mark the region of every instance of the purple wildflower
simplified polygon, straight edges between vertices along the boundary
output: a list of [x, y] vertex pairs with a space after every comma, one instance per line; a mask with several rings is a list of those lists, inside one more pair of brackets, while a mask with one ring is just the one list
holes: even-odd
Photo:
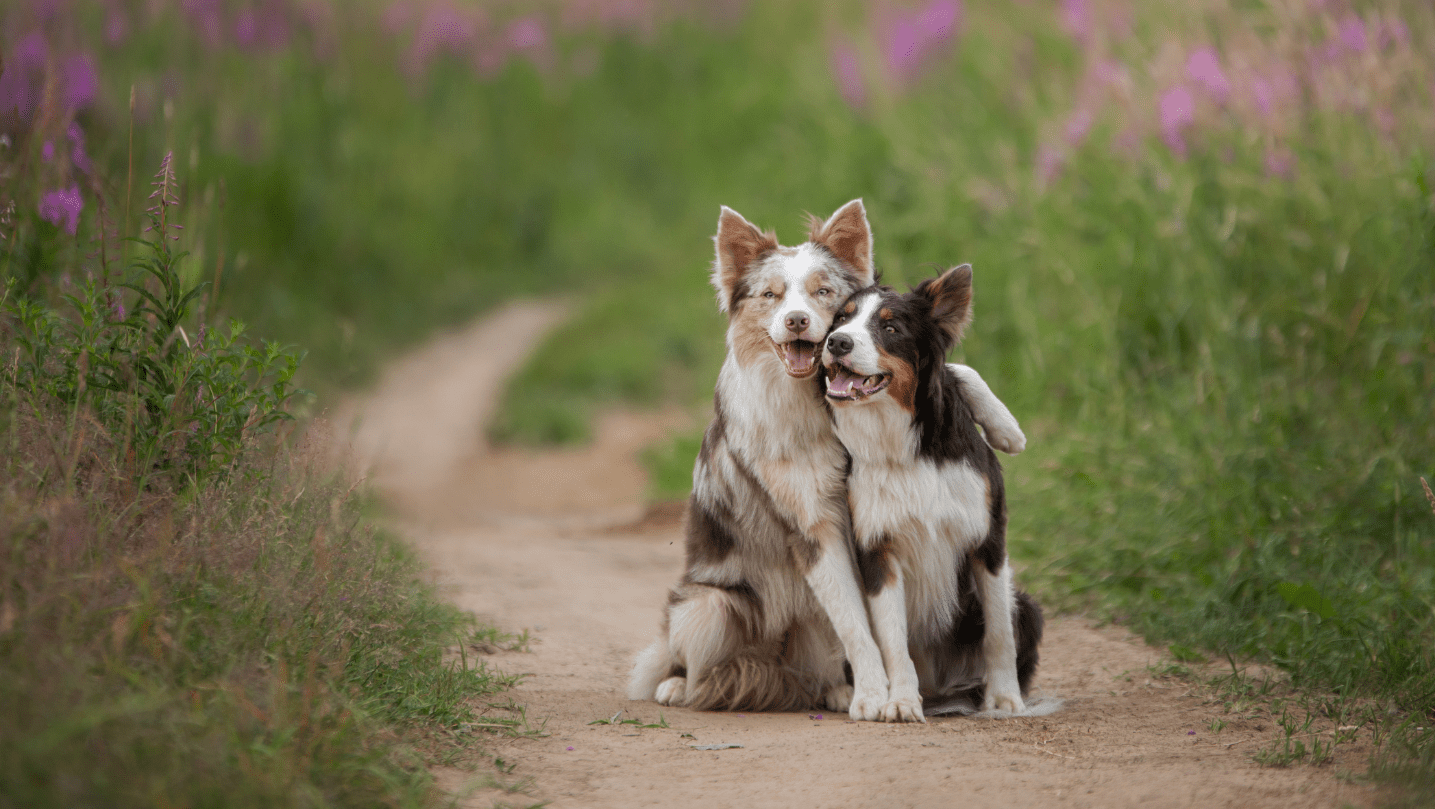
[[54, 159], [55, 152], [55, 148], [52, 141], [46, 140], [42, 146], [41, 152], [42, 160], [48, 162]]
[[1367, 48], [1367, 33], [1365, 24], [1356, 14], [1350, 14], [1341, 20], [1338, 30], [1338, 37], [1341, 45], [1348, 53], [1363, 53]]
[[1293, 177], [1295, 172], [1295, 157], [1289, 150], [1279, 146], [1269, 146], [1265, 149], [1264, 158], [1264, 166], [1267, 176], [1289, 179]]
[[866, 89], [861, 72], [856, 49], [846, 40], [840, 40], [833, 43], [829, 50], [829, 66], [841, 94], [848, 105], [855, 108], [866, 106]]
[[25, 36], [5, 57], [3, 71], [0, 75], [0, 114], [15, 109], [22, 119], [28, 120], [39, 105], [48, 51], [45, 39], [38, 30]]
[[962, 7], [956, 0], [933, 0], [925, 9], [915, 14], [900, 14], [888, 27], [884, 45], [884, 56], [890, 72], [901, 81], [908, 81], [914, 78], [931, 50], [954, 37], [960, 26]]
[[64, 65], [63, 97], [66, 111], [73, 112], [88, 106], [95, 98], [98, 91], [98, 83], [92, 59], [88, 54], [77, 54], [68, 57]]
[[91, 171], [91, 162], [84, 148], [84, 134], [78, 122], [71, 122], [67, 130], [67, 135], [71, 143], [71, 164], [76, 168], [86, 173]]
[[1068, 118], [1064, 128], [1065, 139], [1071, 146], [1077, 146], [1084, 140], [1089, 132], [1094, 121], [1094, 114], [1089, 108], [1082, 106], [1073, 111]]
[[220, 15], [220, 0], [181, 0], [181, 8], [185, 14], [189, 16], [191, 24], [206, 43], [212, 46], [218, 45], [222, 38], [222, 21]]
[[105, 38], [112, 45], [120, 45], [128, 36], [128, 22], [122, 10], [113, 7], [108, 10], [105, 26]]
[[1195, 102], [1193, 94], [1186, 85], [1178, 85], [1165, 92], [1159, 102], [1159, 115], [1162, 138], [1168, 147], [1180, 157], [1186, 157], [1187, 149], [1183, 133], [1185, 129], [1195, 123]]
[[77, 234], [79, 216], [83, 206], [83, 201], [78, 184], [72, 184], [69, 189], [58, 189], [42, 194], [39, 203], [39, 212], [42, 218], [58, 226], [64, 221], [65, 230], [72, 235]]
[[1087, 0], [1061, 0], [1061, 18], [1063, 27], [1077, 42], [1084, 43], [1090, 38], [1092, 30], [1092, 21]]
[[1186, 74], [1189, 79], [1201, 85], [1214, 101], [1222, 105], [1230, 94], [1230, 84], [1220, 64], [1218, 56], [1211, 46], [1203, 46], [1192, 53], [1186, 62]]
[[234, 26], [234, 34], [236, 43], [242, 48], [246, 49], [252, 47], [258, 39], [258, 32], [259, 26], [257, 17], [252, 8], [245, 8], [237, 15]]
[[571, 746], [567, 746], [566, 749], [568, 751], [573, 751], [575, 747]]
[[477, 33], [477, 24], [473, 18], [446, 4], [438, 4], [429, 8], [418, 25], [406, 62], [407, 71], [416, 76], [422, 74], [435, 54], [445, 50], [456, 53], [469, 49], [474, 43]]
[[542, 49], [547, 45], [548, 39], [546, 31], [541, 21], [531, 16], [514, 21], [507, 29], [507, 39], [512, 48], [516, 50], [531, 50]]
[[1194, 730], [1188, 730], [1187, 734], [1188, 736], [1192, 736], [1196, 735], [1196, 731]]

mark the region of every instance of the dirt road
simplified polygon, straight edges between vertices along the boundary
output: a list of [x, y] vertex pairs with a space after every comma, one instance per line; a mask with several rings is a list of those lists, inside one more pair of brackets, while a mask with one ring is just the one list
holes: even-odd
[[[668, 587], [682, 570], [681, 530], [672, 515], [644, 518], [643, 479], [636, 452], [688, 418], [681, 414], [611, 414], [601, 420], [594, 445], [579, 450], [532, 452], [486, 447], [481, 430], [508, 375], [563, 313], [559, 305], [515, 304], [396, 363], [371, 396], [341, 412], [335, 420], [452, 600], [504, 628], [533, 630], [531, 651], [494, 653], [488, 661], [502, 670], [530, 674], [514, 693], [535, 723], [546, 722], [546, 737], [496, 740], [488, 747], [517, 767], [510, 778], [532, 777], [526, 795], [481, 790], [466, 797], [465, 806], [550, 804], [555, 807], [945, 807], [949, 806], [1212, 807], [1363, 806], [1372, 802], [1370, 789], [1335, 777], [1338, 770], [1364, 768], [1361, 750], [1349, 750], [1325, 768], [1259, 769], [1249, 756], [1277, 734], [1268, 719], [1233, 716], [1191, 694], [1185, 683], [1153, 677], [1147, 669], [1161, 654], [1120, 630], [1095, 628], [1077, 616], [1049, 622], [1036, 686], [1045, 694], [1067, 700], [1063, 711], [1041, 718], [998, 720], [943, 718], [916, 727], [849, 722], [844, 714], [705, 714], [624, 699], [623, 684], [633, 655], [652, 638]], [[619, 716], [668, 728], [588, 724]], [[716, 752], [692, 749], [709, 743], [742, 745]], [[465, 776], [449, 771], [445, 782], [458, 787]], [[1211, 726], [1218, 717], [1228, 723], [1218, 734]]]

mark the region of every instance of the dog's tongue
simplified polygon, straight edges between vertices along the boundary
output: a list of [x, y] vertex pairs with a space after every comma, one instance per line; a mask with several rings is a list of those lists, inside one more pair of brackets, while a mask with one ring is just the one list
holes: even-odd
[[835, 396], [846, 397], [853, 395], [854, 388], [861, 378], [844, 369], [838, 369], [835, 375], [828, 381], [828, 393]]
[[794, 340], [782, 346], [784, 359], [790, 373], [799, 376], [805, 375], [813, 370], [816, 353], [816, 344], [804, 341]]

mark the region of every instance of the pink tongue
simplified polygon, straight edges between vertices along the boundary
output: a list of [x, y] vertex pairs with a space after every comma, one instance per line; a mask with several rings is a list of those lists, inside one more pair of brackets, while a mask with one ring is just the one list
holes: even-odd
[[785, 358], [790, 369], [795, 372], [804, 373], [812, 369], [815, 357], [814, 344], [798, 341], [794, 341], [784, 346]]
[[837, 375], [830, 380], [829, 379], [828, 388], [831, 393], [840, 394], [847, 394], [851, 393], [859, 378], [845, 371], [838, 371]]

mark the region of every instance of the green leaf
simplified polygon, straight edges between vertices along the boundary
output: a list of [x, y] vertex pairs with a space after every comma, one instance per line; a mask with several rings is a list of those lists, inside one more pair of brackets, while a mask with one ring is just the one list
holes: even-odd
[[1323, 596], [1311, 584], [1302, 584], [1298, 585], [1292, 582], [1282, 582], [1277, 585], [1278, 594], [1293, 607], [1304, 609], [1317, 615], [1323, 620], [1331, 620], [1335, 618], [1337, 613], [1333, 602]]

